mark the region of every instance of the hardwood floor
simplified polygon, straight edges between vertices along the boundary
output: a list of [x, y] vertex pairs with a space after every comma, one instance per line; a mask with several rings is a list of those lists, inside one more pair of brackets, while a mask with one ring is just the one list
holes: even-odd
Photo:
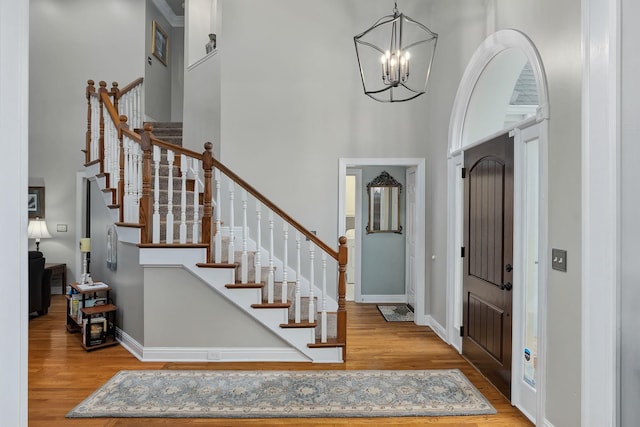
[[[452, 348], [440, 340], [430, 328], [407, 322], [385, 322], [374, 304], [347, 304], [349, 316], [347, 362], [342, 364], [278, 363], [175, 363], [141, 362], [119, 345], [86, 353], [81, 347], [78, 334], [66, 333], [64, 295], [53, 295], [49, 314], [29, 320], [29, 427], [80, 426], [180, 426], [187, 425], [210, 426], [274, 426], [278, 425], [367, 426], [381, 425], [478, 426], [505, 427], [533, 425]], [[439, 417], [288, 419], [141, 419], [131, 418], [65, 419], [66, 413], [88, 396], [117, 372], [124, 369], [210, 369], [214, 370], [245, 369], [359, 370], [364, 369], [437, 369], [442, 368], [459, 368], [488, 399], [499, 413], [491, 416]]]

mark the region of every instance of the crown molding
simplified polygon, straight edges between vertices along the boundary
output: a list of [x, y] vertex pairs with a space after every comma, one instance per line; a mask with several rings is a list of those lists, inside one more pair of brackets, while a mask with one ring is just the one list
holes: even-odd
[[163, 16], [169, 23], [173, 27], [184, 27], [185, 23], [184, 16], [178, 16], [174, 13], [165, 0], [153, 0], [153, 3], [157, 8]]

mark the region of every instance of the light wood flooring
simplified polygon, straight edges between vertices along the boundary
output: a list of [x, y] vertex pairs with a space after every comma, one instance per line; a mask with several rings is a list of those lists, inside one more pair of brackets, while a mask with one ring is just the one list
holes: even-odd
[[[86, 353], [81, 347], [78, 335], [67, 333], [65, 326], [65, 296], [54, 295], [49, 314], [29, 320], [29, 427], [80, 426], [181, 426], [185, 425], [212, 426], [274, 426], [278, 425], [367, 426], [405, 425], [454, 426], [483, 426], [500, 427], [529, 426], [533, 425], [452, 348], [439, 339], [430, 328], [407, 322], [386, 322], [373, 304], [347, 304], [349, 314], [347, 363], [341, 364], [277, 363], [175, 363], [141, 362], [119, 345]], [[236, 369], [293, 370], [436, 369], [459, 368], [488, 399], [499, 414], [488, 416], [368, 418], [284, 419], [138, 419], [134, 418], [66, 419], [65, 414], [121, 369], [200, 369], [223, 370]]]

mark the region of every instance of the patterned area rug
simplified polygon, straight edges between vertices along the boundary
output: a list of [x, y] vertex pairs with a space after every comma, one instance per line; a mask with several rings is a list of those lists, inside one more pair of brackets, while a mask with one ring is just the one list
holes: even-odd
[[412, 307], [407, 304], [400, 304], [398, 305], [378, 305], [377, 307], [381, 314], [382, 314], [386, 321], [391, 322], [414, 321], [414, 313]]
[[246, 418], [295, 417], [370, 417], [466, 415], [491, 414], [496, 412], [492, 406], [458, 369], [446, 370], [392, 371], [172, 371], [165, 370], [121, 371], [66, 415], [73, 418], [111, 417]]

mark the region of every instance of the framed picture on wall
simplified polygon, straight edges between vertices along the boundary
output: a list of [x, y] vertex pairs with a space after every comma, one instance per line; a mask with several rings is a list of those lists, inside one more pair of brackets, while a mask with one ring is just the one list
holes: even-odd
[[154, 20], [152, 24], [152, 53], [160, 62], [166, 66], [168, 61], [168, 49], [169, 39], [167, 34], [158, 23]]
[[31, 218], [37, 218], [35, 217], [44, 218], [45, 216], [45, 191], [44, 187], [28, 187], [28, 217]]

